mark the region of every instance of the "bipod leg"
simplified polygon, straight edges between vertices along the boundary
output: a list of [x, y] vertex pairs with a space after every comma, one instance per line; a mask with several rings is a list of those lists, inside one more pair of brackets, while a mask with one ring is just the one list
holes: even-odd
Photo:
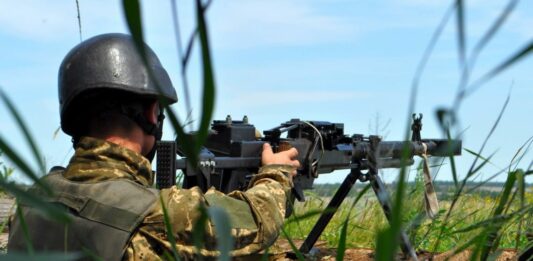
[[299, 251], [306, 254], [311, 250], [314, 245], [337, 210], [340, 205], [346, 197], [353, 186], [361, 174], [360, 169], [352, 169], [349, 175], [347, 175], [345, 179], [339, 188], [318, 220], [315, 224], [312, 230], [303, 243], [300, 248]]
[[[377, 174], [369, 175], [369, 179], [373, 189], [387, 219], [390, 223], [392, 216], [392, 210], [389, 195], [386, 189], [384, 184], [381, 179]], [[400, 235], [400, 241], [401, 239], [400, 246], [402, 251], [406, 256], [410, 256], [414, 261], [418, 260], [416, 253], [411, 244], [409, 239], [404, 231], [401, 228]]]

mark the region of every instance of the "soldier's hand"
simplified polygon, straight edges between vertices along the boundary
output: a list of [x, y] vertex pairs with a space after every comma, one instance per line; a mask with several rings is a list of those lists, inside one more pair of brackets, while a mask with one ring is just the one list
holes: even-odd
[[300, 166], [300, 162], [297, 160], [298, 152], [294, 147], [288, 150], [276, 153], [274, 153], [269, 143], [264, 143], [263, 147], [262, 156], [262, 165], [280, 164], [293, 166], [294, 170], [291, 174], [292, 176], [296, 175], [297, 171], [296, 171]]

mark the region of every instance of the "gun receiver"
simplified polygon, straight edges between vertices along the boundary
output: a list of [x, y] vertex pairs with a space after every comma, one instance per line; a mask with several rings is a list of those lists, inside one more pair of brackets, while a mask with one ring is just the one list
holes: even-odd
[[[344, 125], [340, 123], [333, 123], [322, 121], [304, 121], [293, 119], [269, 130], [263, 131], [264, 137], [257, 137], [255, 126], [249, 123], [246, 115], [242, 121], [233, 121], [229, 115], [224, 121], [214, 121], [206, 143], [200, 153], [198, 165], [193, 168], [185, 158], [176, 159], [176, 155], [184, 156], [177, 143], [173, 141], [162, 141], [158, 143], [156, 180], [160, 189], [175, 185], [176, 173], [178, 169], [183, 171], [183, 188], [198, 186], [204, 191], [211, 187], [226, 193], [236, 190], [246, 190], [251, 176], [258, 171], [261, 164], [262, 143], [269, 142], [276, 152], [288, 147], [295, 147], [299, 152], [298, 160], [302, 163], [294, 180], [293, 200], [305, 201], [303, 189], [311, 189], [315, 178], [319, 175], [345, 169], [351, 170], [327, 208], [336, 210], [346, 196], [356, 180], [370, 181], [376, 194], [385, 193], [385, 196], [378, 197], [386, 215], [389, 219], [390, 205], [385, 187], [377, 174], [377, 169], [386, 168], [397, 168], [414, 163], [414, 156], [423, 154], [442, 157], [461, 154], [461, 140], [420, 139], [421, 117], [417, 118], [413, 115], [414, 122], [412, 126], [413, 134], [411, 141], [381, 141], [381, 137], [373, 135], [367, 136], [357, 134], [349, 136], [344, 134]], [[300, 250], [306, 254], [310, 250], [335, 212], [324, 212]], [[404, 233], [402, 239], [402, 251], [416, 259], [414, 252]], [[288, 208], [287, 212], [289, 216], [293, 209]], [[369, 170], [364, 174], [360, 171]]]

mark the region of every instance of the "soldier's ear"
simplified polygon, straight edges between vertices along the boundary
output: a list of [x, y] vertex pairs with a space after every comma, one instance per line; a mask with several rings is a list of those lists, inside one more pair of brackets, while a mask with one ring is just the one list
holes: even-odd
[[150, 104], [145, 111], [145, 116], [149, 123], [156, 124], [158, 123], [159, 106], [159, 105], [158, 101], [155, 101], [151, 103]]

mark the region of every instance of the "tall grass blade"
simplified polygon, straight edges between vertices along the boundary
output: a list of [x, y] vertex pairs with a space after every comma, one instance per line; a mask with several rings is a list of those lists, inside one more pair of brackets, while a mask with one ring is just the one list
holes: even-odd
[[303, 255], [298, 249], [294, 243], [290, 236], [284, 228], [282, 226], [281, 231], [282, 233], [287, 240], [292, 250], [296, 256], [299, 261], [304, 261], [305, 259]]
[[[401, 205], [405, 191], [406, 167], [406, 163], [408, 156], [408, 151], [407, 142], [403, 147], [402, 156], [401, 158], [402, 166], [396, 190], [396, 197], [392, 208], [391, 221], [389, 219], [390, 227], [384, 231], [380, 232], [377, 237], [376, 250], [376, 260], [392, 260], [399, 245], [399, 241], [401, 230]], [[441, 21], [437, 29], [433, 35], [428, 46], [425, 51], [421, 61], [420, 62], [412, 82], [409, 103], [404, 140], [409, 140], [411, 118], [414, 110], [419, 84], [420, 78], [428, 60], [441, 34], [444, 27], [452, 13], [453, 8], [450, 8]]]
[[[348, 211], [348, 215], [346, 216], [345, 223], [348, 224], [348, 223], [351, 219], [351, 216], [356, 205], [360, 200], [368, 191], [371, 187], [371, 184], [367, 184], [357, 195], [353, 202], [352, 203]], [[367, 228], [356, 225], [353, 225], [351, 230], [350, 231], [350, 235], [353, 230], [353, 229], [358, 228], [362, 230], [367, 230], [365, 229]]]
[[212, 116], [214, 109], [215, 89], [215, 85], [208, 38], [207, 26], [205, 20], [204, 13], [205, 9], [202, 5], [201, 0], [196, 0], [196, 5], [197, 23], [202, 56], [203, 76], [203, 87], [202, 110], [200, 125], [197, 136], [197, 141], [195, 151], [199, 151], [201, 146], [205, 141], [207, 137]]
[[[143, 39], [143, 34], [141, 18], [140, 5], [138, 0], [123, 0], [123, 8], [127, 23], [129, 29], [138, 51], [147, 69], [150, 78], [154, 83], [157, 89], [161, 91], [161, 87], [149, 65], [146, 55], [144, 42]], [[184, 130], [177, 117], [169, 106], [167, 101], [160, 98], [160, 102], [165, 109], [174, 129], [180, 138], [181, 143], [180, 143], [188, 159], [192, 166], [196, 166], [198, 150], [194, 150], [196, 146], [194, 146], [195, 140], [186, 135]]]
[[79, 34], [80, 42], [82, 42], [82, 29], [81, 18], [80, 11], [79, 0], [76, 0], [77, 16], [78, 24]]
[[[510, 100], [510, 94], [509, 94], [506, 99], [495, 122], [492, 127], [484, 141], [480, 149], [477, 154], [482, 156], [482, 151], [483, 151], [488, 141], [496, 129], [505, 111]], [[469, 170], [466, 179], [465, 177], [465, 182], [471, 175], [472, 177], [471, 173], [475, 168], [478, 158], [476, 157], [473, 162]]]
[[285, 225], [289, 225], [293, 223], [303, 221], [305, 220], [321, 214], [324, 213], [326, 213], [335, 212], [331, 209], [325, 209], [323, 210], [312, 210], [308, 211], [301, 215], [297, 215], [296, 213], [292, 215], [287, 219], [285, 221]]
[[[417, 243], [414, 239], [413, 241], [415, 242], [415, 249], [419, 249], [422, 243], [428, 239], [430, 235], [438, 225], [437, 222], [431, 222], [427, 230], [421, 238]], [[442, 210], [440, 210], [435, 220], [438, 220], [439, 218], [445, 211], [443, 208]]]
[[192, 109], [190, 100], [189, 89], [186, 70], [187, 68], [186, 59], [189, 59], [184, 57], [182, 47], [180, 29], [179, 21], [178, 16], [178, 11], [177, 7], [176, 0], [171, 0], [172, 8], [172, 14], [177, 50], [180, 61], [181, 69], [181, 76], [183, 87], [185, 98], [185, 103], [188, 114], [192, 113]]
[[[450, 153], [448, 157], [448, 158], [450, 162], [450, 166], [454, 183], [456, 190], [459, 186], [459, 180], [457, 172], [457, 170], [455, 162], [455, 158], [450, 148]], [[449, 128], [447, 128], [446, 131], [447, 138], [450, 142], [451, 140], [451, 134]]]
[[464, 150], [470, 154], [481, 159], [485, 161], [488, 161], [488, 163], [492, 164], [493, 166], [493, 163], [489, 161], [489, 160], [489, 159], [475, 152], [474, 151], [467, 148], [463, 148], [463, 150]]
[[455, 0], [456, 12], [457, 25], [458, 47], [460, 63], [460, 64], [462, 68], [466, 67], [466, 54], [465, 56], [466, 51], [465, 28], [464, 20], [465, 12], [463, 0]]
[[44, 183], [41, 180], [37, 175], [17, 153], [13, 150], [11, 148], [4, 140], [0, 135], [0, 149], [11, 161], [14, 164], [28, 177], [33, 181], [47, 193], [50, 195], [54, 192]]
[[178, 137], [177, 140], [180, 146], [184, 151], [187, 157], [187, 159], [191, 164], [191, 166], [196, 166], [196, 162], [198, 162], [198, 153], [195, 149], [194, 145], [193, 145], [195, 141], [193, 136], [186, 134], [179, 120], [176, 115], [172, 110], [171, 106], [167, 106], [166, 109], [167, 115]]
[[16, 212], [17, 217], [19, 218], [25, 241], [26, 245], [27, 252], [30, 256], [34, 254], [34, 248], [33, 250], [32, 240], [29, 233], [26, 221], [22, 212], [21, 208], [17, 207]]
[[[516, 197], [518, 194], [518, 189], [514, 189], [513, 187], [513, 190], [509, 199], [508, 200], [509, 204], [506, 204], [504, 210], [503, 209], [502, 213], [508, 213], [513, 205], [512, 203], [515, 202]], [[516, 172], [515, 170], [516, 176], [516, 183], [518, 184], [519, 175], [520, 176], [522, 171], [521, 170], [517, 170]]]
[[[414, 241], [416, 241], [416, 236], [419, 232], [420, 228], [422, 227], [423, 223], [427, 218], [427, 216], [424, 212], [424, 211], [420, 209], [418, 214], [413, 218], [411, 220], [407, 226], [406, 225], [406, 230], [408, 234], [410, 241], [416, 243], [413, 243], [415, 247], [415, 250], [418, 244]], [[438, 211], [433, 219], [437, 219], [442, 212], [440, 211], [439, 212]]]
[[[451, 256], [453, 257], [455, 255], [464, 251], [468, 249], [472, 246], [479, 242], [480, 242], [484, 239], [483, 235], [479, 234], [481, 235], [476, 235], [476, 236], [469, 240], [465, 243], [454, 249], [454, 250]], [[474, 254], [471, 255], [474, 256]]]
[[[479, 243], [478, 248], [481, 254], [481, 259], [486, 260], [491, 250], [495, 248], [494, 242], [498, 237], [498, 233], [502, 226], [502, 224], [496, 223], [488, 226], [484, 231], [487, 236], [487, 241]], [[493, 213], [493, 217], [497, 217], [502, 215], [503, 211], [508, 203], [509, 197], [511, 193], [517, 178], [517, 174], [519, 170], [515, 172], [511, 172], [508, 177], [506, 181], [497, 206]]]
[[524, 207], [514, 212], [508, 214], [504, 214], [494, 215], [492, 217], [488, 218], [469, 226], [465, 228], [459, 229], [452, 232], [449, 234], [456, 234], [470, 232], [477, 229], [482, 228], [487, 228], [487, 226], [496, 225], [502, 225], [506, 222], [510, 220], [519, 216], [523, 215], [529, 211], [533, 210], [533, 206], [529, 206], [531, 207]]
[[[517, 192], [519, 196], [520, 208], [524, 208], [526, 203], [526, 199], [525, 195], [526, 189], [526, 185], [525, 176], [523, 172], [518, 172], [517, 179]], [[524, 218], [521, 218], [519, 222], [516, 237], [516, 243], [515, 248], [517, 251], [520, 244], [520, 237], [523, 233], [522, 228], [524, 222]]]
[[471, 93], [481, 86], [481, 85], [494, 77], [516, 63], [524, 58], [528, 55], [533, 51], [533, 40], [532, 40], [508, 58], [503, 62], [494, 68], [474, 82], [471, 86], [468, 92]]
[[196, 221], [193, 227], [193, 241], [198, 255], [200, 255], [200, 249], [201, 251], [203, 244], [204, 246], [204, 237], [208, 220], [208, 214], [205, 206], [204, 205], [200, 205], [198, 209], [200, 213], [200, 215]]
[[510, 164], [509, 165], [509, 172], [511, 172], [511, 169], [514, 161], [514, 169], [516, 169], [518, 165], [522, 160], [525, 155], [526, 155], [530, 148], [533, 143], [533, 136], [532, 136], [519, 148], [513, 157]]
[[[399, 246], [399, 240], [401, 232], [401, 219], [402, 203], [405, 191], [406, 169], [406, 164], [408, 157], [408, 147], [406, 142], [403, 147], [401, 158], [402, 168], [400, 169], [400, 173], [396, 190], [396, 196], [392, 206], [391, 217], [389, 221], [390, 227], [384, 231], [378, 232], [376, 247], [376, 260], [392, 260], [396, 251]], [[409, 103], [404, 140], [408, 142], [410, 131], [410, 124], [412, 117], [416, 100], [419, 84], [419, 78], [421, 74], [437, 40], [440, 35], [443, 28], [448, 19], [448, 15], [445, 15], [439, 27], [433, 37], [418, 67], [414, 78], [412, 84]]]
[[[184, 67], [187, 67], [188, 65], [189, 59], [191, 55], [194, 44], [196, 37], [198, 34], [198, 28], [195, 28], [192, 33], [189, 39], [186, 49], [185, 54], [182, 59], [181, 61]], [[212, 2], [212, 0], [209, 0], [208, 2], [207, 0], [203, 7], [203, 11], [205, 12], [208, 8]]]
[[350, 207], [350, 213], [352, 212], [356, 205], [363, 196], [368, 192], [371, 187], [370, 183], [369, 185], [368, 183], [358, 194]]
[[[176, 38], [178, 53], [181, 65], [181, 69], [182, 81], [184, 88], [185, 99], [188, 117], [189, 118], [192, 112], [188, 85], [187, 76], [186, 72], [191, 55], [194, 45], [196, 39], [199, 31], [198, 26], [194, 29], [190, 37], [184, 53], [183, 53], [180, 33], [179, 28], [179, 23], [177, 7], [176, 0], [172, 0], [172, 15], [173, 19]], [[210, 5], [212, 1], [210, 0], [204, 4], [202, 9], [204, 13]], [[186, 126], [187, 124], [183, 125]]]
[[347, 218], [343, 223], [341, 230], [340, 238], [338, 243], [336, 259], [337, 261], [341, 261], [345, 259], [344, 258], [346, 248], [346, 244], [347, 228], [349, 219]]
[[413, 88], [419, 85], [420, 79], [432, 53], [434, 48], [440, 37], [445, 26], [453, 13], [454, 5], [453, 5], [448, 8], [443, 17], [432, 36], [428, 45], [425, 50], [421, 60], [418, 65], [412, 81]]
[[394, 242], [399, 240], [397, 239], [400, 238], [395, 236], [392, 227], [391, 223], [391, 227], [382, 231], [378, 233], [375, 253], [377, 254], [375, 259], [379, 261], [383, 260], [394, 260], [394, 256], [398, 248], [398, 243]]
[[494, 153], [490, 155], [487, 159], [483, 159], [483, 160], [479, 166], [478, 166], [473, 170], [472, 170], [470, 175], [473, 175], [483, 168], [486, 164], [490, 162], [490, 159], [496, 154]]
[[220, 253], [218, 260], [225, 261], [231, 260], [230, 252], [233, 249], [234, 241], [231, 231], [231, 221], [228, 214], [223, 208], [217, 207], [209, 207], [208, 211], [211, 221], [214, 225], [217, 237], [217, 247]]
[[70, 218], [66, 214], [64, 210], [46, 201], [44, 201], [42, 196], [36, 195], [30, 191], [26, 191], [20, 188], [17, 184], [9, 182], [5, 182], [4, 180], [0, 180], [0, 188], [1, 188], [12, 195], [20, 202], [28, 205], [40, 210], [46, 214], [50, 218], [58, 222], [65, 223], [70, 222]]
[[[142, 59], [145, 61], [147, 60], [146, 55], [143, 37], [142, 21], [139, 0], [123, 0], [123, 8], [128, 27], [133, 38], [136, 44], [137, 49], [138, 49]], [[148, 62], [145, 62], [145, 65], [148, 65]], [[145, 67], [150, 68], [150, 65]]]
[[[434, 253], [438, 249], [444, 232], [445, 225], [448, 221], [466, 185], [468, 180], [471, 178], [472, 174], [471, 174], [474, 169], [476, 169], [476, 164], [479, 158], [477, 156], [473, 162], [466, 176], [463, 180], [460, 186], [455, 193], [452, 199], [452, 201], [444, 220], [436, 240], [434, 244], [433, 251]], [[482, 151], [483, 151], [488, 141], [494, 132], [497, 127], [506, 108], [510, 99], [510, 95], [508, 95], [500, 112], [496, 120], [484, 141], [481, 147], [477, 153], [478, 155], [482, 155]], [[450, 136], [448, 131], [448, 133], [448, 139]], [[452, 171], [456, 168], [454, 167]]]
[[[480, 212], [480, 209], [477, 209], [467, 214], [466, 216], [462, 217], [458, 220], [453, 223], [450, 224], [449, 227], [450, 230], [463, 224], [465, 219], [471, 218], [476, 215], [476, 214]], [[454, 231], [452, 231], [448, 234], [450, 234], [454, 233]]]
[[25, 140], [28, 144], [35, 159], [38, 164], [39, 169], [42, 174], [46, 173], [45, 166], [42, 155], [40, 153], [34, 140], [22, 118], [18, 111], [8, 96], [4, 92], [0, 87], [0, 97], [5, 106], [7, 107], [9, 112], [16, 122], [19, 128], [22, 132]]
[[476, 45], [473, 50], [473, 57], [469, 60], [473, 61], [481, 51], [488, 43], [493, 37], [501, 27], [515, 8], [519, 0], [510, 0], [506, 6], [501, 13], [488, 30], [482, 37]]
[[[399, 248], [402, 223], [402, 204], [406, 188], [406, 163], [408, 152], [408, 148], [405, 144], [404, 146], [401, 159], [403, 163], [400, 172], [396, 189], [396, 193], [392, 207], [391, 214], [389, 221], [390, 227], [378, 233], [376, 247], [376, 260], [380, 261], [393, 260], [398, 248]], [[406, 132], [405, 140], [408, 140], [409, 132]]]
[[162, 208], [164, 221], [167, 238], [171, 246], [173, 257], [176, 261], [180, 260], [178, 252], [176, 248], [176, 241], [173, 232], [174, 231], [170, 222], [170, 220], [167, 209], [163, 200], [161, 194], [159, 199]]
[[468, 190], [467, 190], [463, 193], [468, 194], [483, 186], [489, 182], [490, 182], [503, 173], [507, 172], [506, 171], [505, 169], [502, 169], [493, 174], [489, 177], [473, 186]]
[[477, 61], [477, 58], [483, 49], [493, 37], [499, 29], [507, 19], [514, 9], [518, 1], [519, 0], [511, 0], [503, 10], [496, 20], [492, 24], [487, 31], [477, 43], [474, 48], [468, 61], [468, 66], [463, 67], [463, 72], [461, 76], [460, 88], [457, 96], [455, 102], [454, 108], [457, 110], [461, 101], [466, 95], [466, 88], [470, 76], [470, 72], [474, 67]]

